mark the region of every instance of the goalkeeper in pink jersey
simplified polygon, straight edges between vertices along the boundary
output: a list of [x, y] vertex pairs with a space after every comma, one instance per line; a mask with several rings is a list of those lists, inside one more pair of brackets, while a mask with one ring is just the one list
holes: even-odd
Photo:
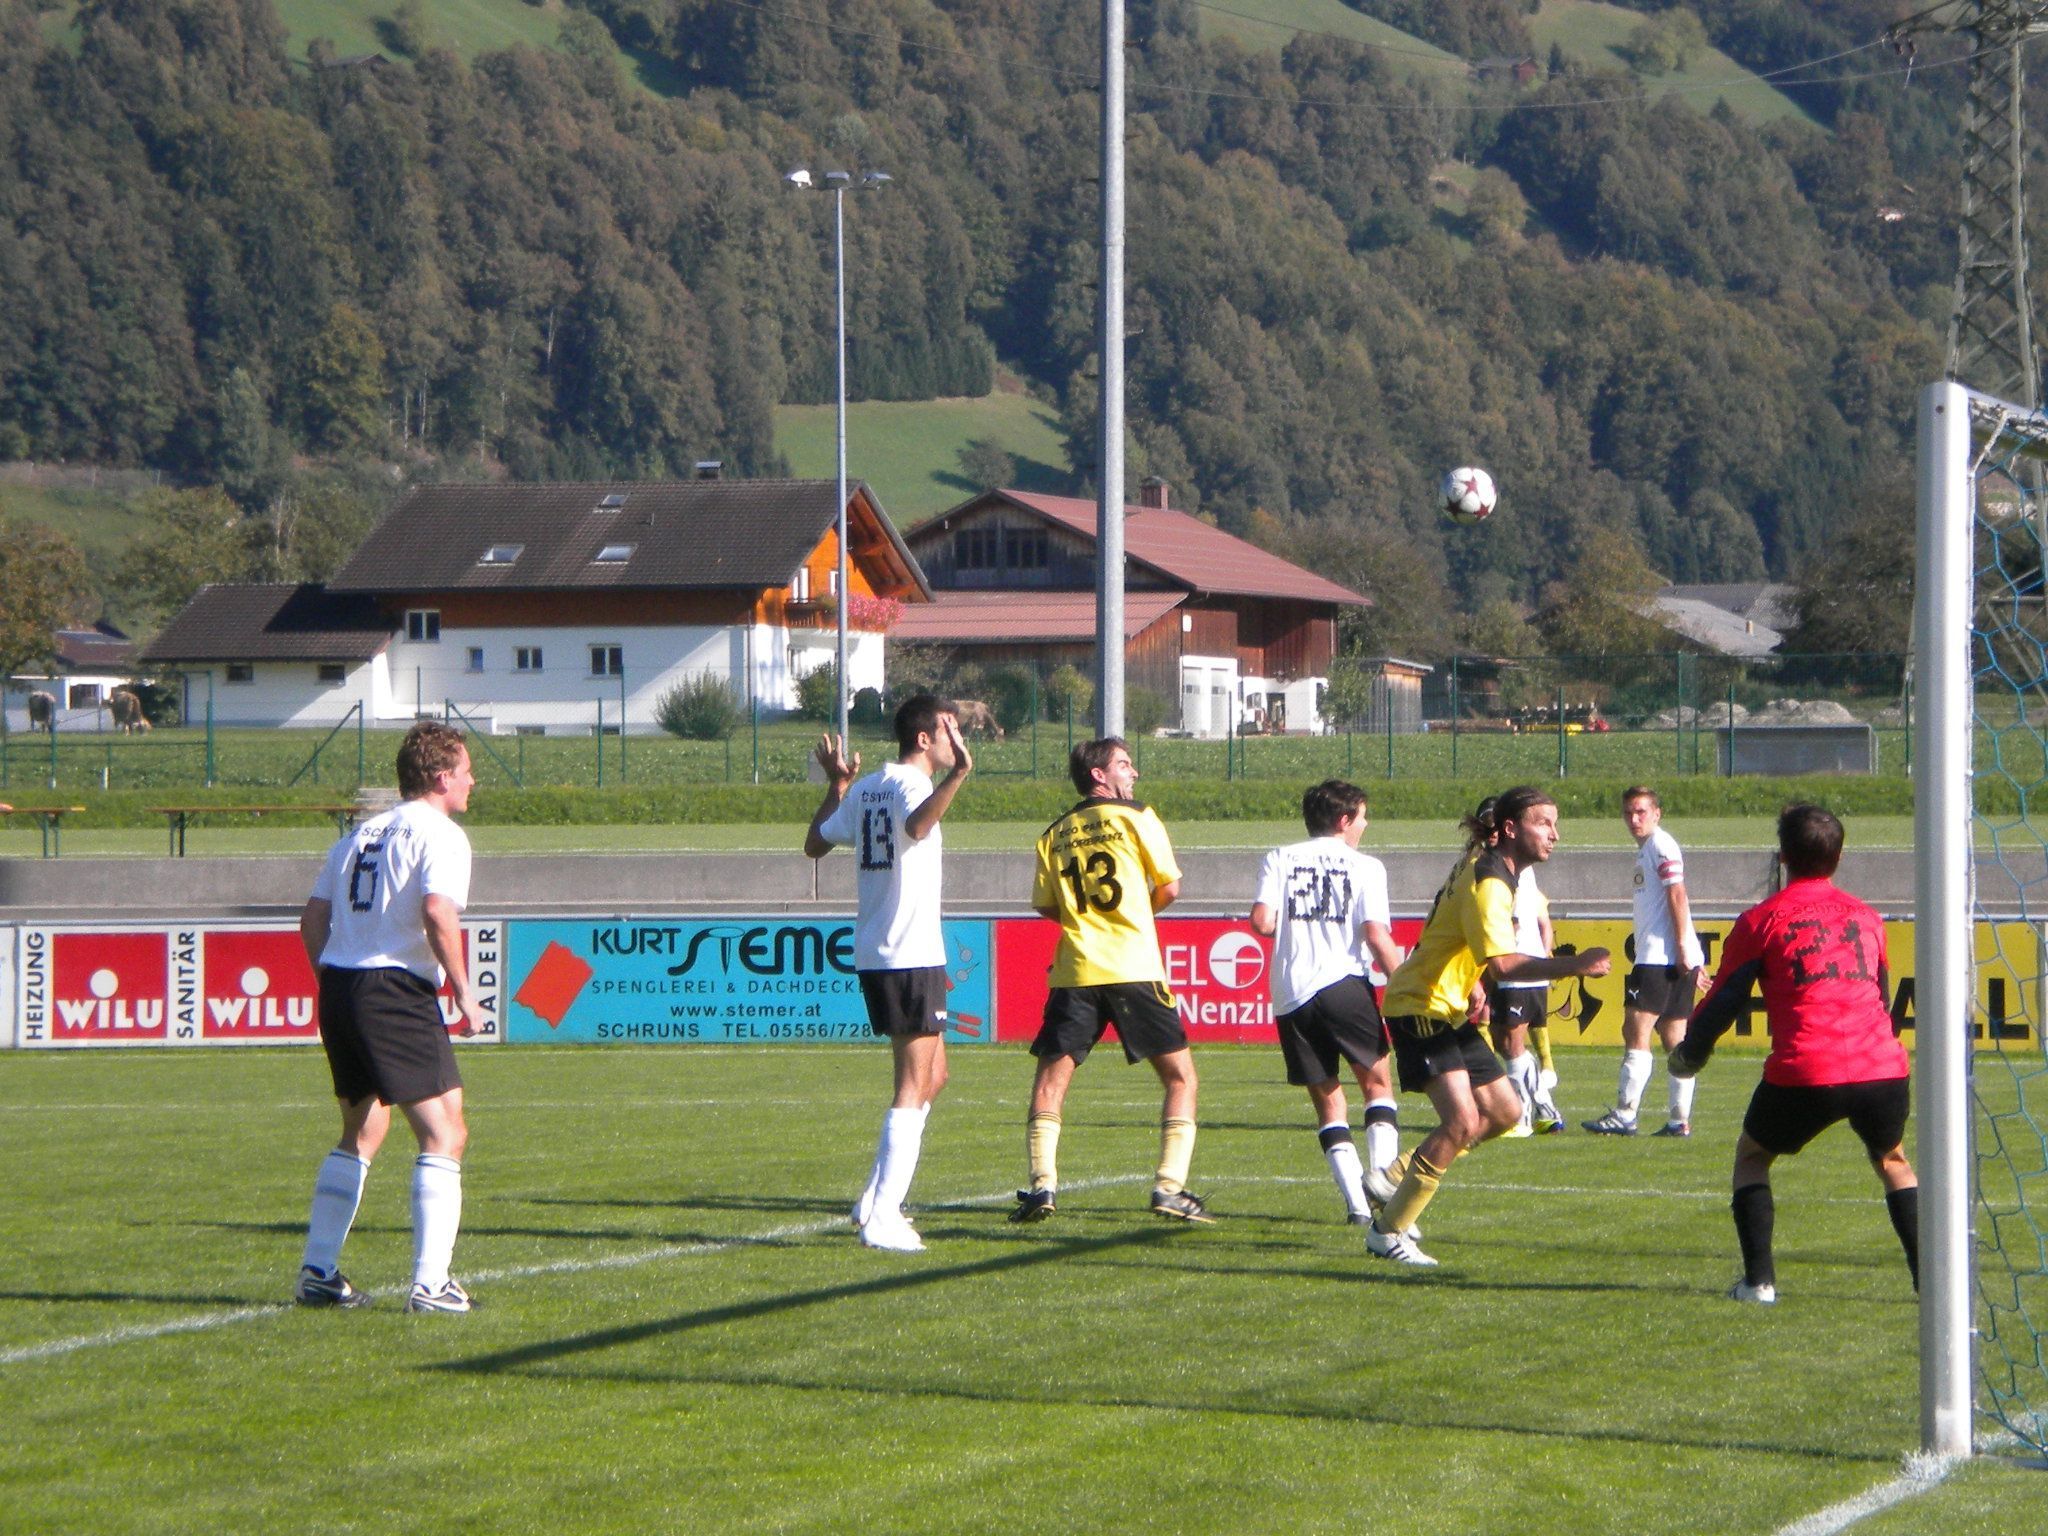
[[1690, 1077], [1705, 1065], [1718, 1038], [1750, 1009], [1753, 990], [1760, 987], [1772, 1046], [1745, 1118], [1734, 1162], [1732, 1209], [1745, 1272], [1729, 1292], [1732, 1299], [1769, 1305], [1777, 1300], [1772, 1245], [1775, 1206], [1768, 1171], [1777, 1157], [1796, 1154], [1825, 1128], [1845, 1118], [1861, 1140], [1884, 1190], [1887, 1207], [1917, 1289], [1918, 1233], [1917, 1177], [1901, 1145], [1909, 1107], [1910, 1065], [1891, 1018], [1883, 922], [1871, 908], [1832, 883], [1843, 845], [1843, 828], [1834, 814], [1814, 805], [1793, 805], [1778, 818], [1779, 856], [1789, 881], [1784, 889], [1741, 915], [1725, 942], [1715, 980], [1667, 1062], [1672, 1077]]

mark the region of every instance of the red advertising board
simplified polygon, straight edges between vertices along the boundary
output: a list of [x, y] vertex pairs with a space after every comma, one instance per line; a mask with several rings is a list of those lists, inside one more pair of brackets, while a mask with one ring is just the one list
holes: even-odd
[[[301, 1043], [318, 1040], [316, 988], [296, 926], [199, 924], [128, 929], [35, 927], [22, 929], [14, 982], [17, 1044], [30, 1047], [85, 1047], [142, 1045]], [[503, 977], [503, 924], [480, 922], [463, 924], [463, 944], [487, 1026], [474, 1040], [500, 1039], [499, 996]], [[451, 1029], [461, 1023], [444, 986], [440, 1008]]]
[[[1259, 1043], [1276, 1040], [1270, 1001], [1271, 940], [1255, 935], [1243, 919], [1162, 917], [1157, 924], [1168, 981], [1191, 1042]], [[1029, 1041], [1037, 1032], [1047, 993], [1047, 978], [1059, 936], [1058, 926], [1044, 919], [1007, 919], [995, 923], [997, 963], [996, 1015], [999, 1041]], [[1410, 945], [1421, 925], [1416, 920], [1395, 923], [1395, 942]]]
[[[1167, 976], [1191, 1042], [1272, 1043], [1276, 1038], [1270, 1001], [1271, 940], [1255, 935], [1243, 919], [1162, 917], [1157, 925]], [[998, 1041], [1030, 1041], [1038, 1029], [1048, 989], [1047, 978], [1059, 937], [1058, 925], [1043, 919], [1008, 919], [996, 921], [996, 1017]], [[1400, 918], [1393, 926], [1395, 942], [1406, 949], [1420, 932], [1420, 920]]]

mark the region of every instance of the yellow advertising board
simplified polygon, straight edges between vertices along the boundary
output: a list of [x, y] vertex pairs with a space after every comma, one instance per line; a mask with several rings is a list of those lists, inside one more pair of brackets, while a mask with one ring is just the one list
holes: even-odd
[[[2023, 922], [1981, 922], [1976, 925], [1977, 1005], [1974, 1034], [1979, 1048], [2030, 1043], [2040, 1040], [2043, 970], [2041, 929]], [[1616, 957], [1608, 977], [1554, 982], [1549, 997], [1554, 1043], [1620, 1046], [1624, 982], [1632, 951], [1632, 929], [1628, 921], [1559, 919], [1555, 927], [1559, 952], [1606, 946]], [[1914, 926], [1909, 920], [1885, 922], [1892, 1015], [1909, 1050], [1913, 1044], [1915, 957]], [[1767, 1046], [1768, 1037], [1760, 993], [1753, 996], [1752, 1007], [1721, 1040], [1722, 1047]], [[1711, 968], [1718, 963], [1720, 946], [1734, 919], [1695, 920]]]

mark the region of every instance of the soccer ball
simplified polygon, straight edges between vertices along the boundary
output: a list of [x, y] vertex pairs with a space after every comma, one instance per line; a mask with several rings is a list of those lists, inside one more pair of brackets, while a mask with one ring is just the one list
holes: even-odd
[[1441, 497], [1446, 514], [1454, 521], [1468, 524], [1481, 522], [1491, 515], [1496, 505], [1497, 493], [1494, 481], [1486, 470], [1470, 466], [1453, 469], [1444, 478], [1441, 488]]

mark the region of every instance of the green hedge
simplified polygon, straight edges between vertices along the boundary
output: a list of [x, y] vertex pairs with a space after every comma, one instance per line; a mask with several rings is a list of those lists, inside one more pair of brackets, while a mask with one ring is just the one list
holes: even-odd
[[[807, 822], [819, 802], [820, 789], [811, 783], [598, 788], [477, 789], [467, 819], [479, 825], [787, 824]], [[1794, 800], [1811, 800], [1845, 815], [1907, 815], [1913, 810], [1911, 782], [1884, 778], [1673, 778], [1656, 785], [1673, 816], [1768, 816]], [[350, 796], [315, 787], [253, 790], [245, 786], [165, 791], [58, 792], [13, 789], [4, 796], [18, 806], [61, 804], [86, 806], [67, 826], [110, 828], [164, 825], [153, 806], [319, 805], [345, 803]], [[1139, 792], [1171, 821], [1291, 820], [1299, 814], [1302, 784], [1284, 781], [1143, 779]], [[960, 821], [1049, 822], [1076, 800], [1071, 787], [1056, 780], [975, 779], [965, 788], [951, 815]], [[1454, 821], [1503, 785], [1479, 781], [1365, 780], [1372, 813], [1379, 820]], [[1624, 781], [1576, 779], [1545, 782], [1567, 816], [1616, 814]], [[2020, 792], [2007, 780], [1978, 782], [1979, 808], [1993, 814], [2017, 815]], [[259, 818], [220, 813], [212, 825], [319, 824], [324, 818], [310, 811]]]

